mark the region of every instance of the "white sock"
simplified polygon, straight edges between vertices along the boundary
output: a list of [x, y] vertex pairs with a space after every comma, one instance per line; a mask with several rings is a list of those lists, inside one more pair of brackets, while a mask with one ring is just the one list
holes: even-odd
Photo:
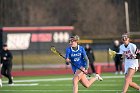
[[99, 78], [99, 77], [95, 75], [96, 80], [100, 79]]

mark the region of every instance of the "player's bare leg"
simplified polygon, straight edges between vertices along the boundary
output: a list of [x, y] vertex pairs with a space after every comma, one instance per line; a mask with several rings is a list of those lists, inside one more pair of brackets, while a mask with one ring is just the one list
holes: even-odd
[[[140, 91], [140, 86], [134, 82], [132, 82], [134, 81], [130, 82], [129, 86], [130, 84], [130, 88], [131, 87], [136, 89]], [[135, 71], [136, 71], [136, 70], [135, 69]], [[135, 73], [135, 72], [134, 71], [134, 73]]]
[[140, 90], [140, 86], [138, 85], [134, 82], [130, 82], [129, 86], [130, 84], [130, 87], [136, 88], [134, 89]]
[[82, 72], [79, 70], [78, 69], [74, 75], [73, 82], [73, 93], [78, 93], [78, 83], [79, 81], [82, 77], [84, 75], [83, 72]]
[[88, 80], [85, 74], [84, 74], [81, 79], [80, 82], [83, 86], [87, 88], [91, 86], [96, 80], [103, 80], [99, 75], [95, 75], [97, 76], [91, 78], [91, 79]]
[[2, 81], [0, 77], [0, 87], [2, 87]]
[[[78, 93], [78, 84], [79, 80], [80, 82], [83, 86], [87, 88], [90, 87], [90, 86], [94, 81], [99, 80], [103, 80], [97, 73], [96, 76], [88, 80], [85, 74], [79, 70], [78, 69], [74, 75], [73, 82], [73, 93]], [[84, 71], [86, 70], [84, 68], [80, 68]]]
[[123, 88], [123, 92], [121, 93], [126, 93], [128, 89], [129, 85], [134, 88], [139, 89], [140, 88], [136, 83], [132, 82], [132, 78], [135, 73], [135, 70], [131, 68], [130, 69], [129, 67], [128, 72], [125, 76], [125, 80]]
[[93, 84], [97, 79], [94, 77], [92, 77], [92, 78], [88, 80], [85, 74], [84, 74], [81, 79], [80, 82], [83, 86], [87, 88], [91, 86], [91, 84]]

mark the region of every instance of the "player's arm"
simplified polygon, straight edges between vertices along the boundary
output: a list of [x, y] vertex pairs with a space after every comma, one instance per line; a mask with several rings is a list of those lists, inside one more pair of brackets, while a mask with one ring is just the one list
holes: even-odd
[[83, 56], [86, 63], [87, 64], [85, 68], [87, 70], [89, 67], [89, 60], [87, 54], [86, 56], [86, 52], [84, 48], [83, 48], [82, 52], [83, 50]]
[[89, 67], [89, 60], [86, 54], [84, 57], [84, 58], [87, 64], [85, 68], [87, 70]]
[[69, 57], [70, 53], [69, 47], [68, 49], [67, 47], [65, 56], [66, 60], [66, 65], [69, 65], [70, 60], [71, 61]]
[[140, 50], [136, 48], [138, 47], [135, 45], [134, 44], [132, 50], [133, 48], [133, 55], [134, 57], [132, 58], [139, 59], [140, 57]]
[[117, 54], [119, 58], [119, 60], [123, 60], [123, 58], [124, 58], [122, 54]]
[[119, 60], [123, 60], [124, 56], [124, 53], [120, 45], [119, 50], [119, 52], [117, 54], [119, 58]]
[[138, 49], [137, 48], [135, 52], [136, 56], [136, 59], [140, 59], [140, 50]]
[[66, 58], [66, 65], [69, 65], [70, 59], [68, 58]]

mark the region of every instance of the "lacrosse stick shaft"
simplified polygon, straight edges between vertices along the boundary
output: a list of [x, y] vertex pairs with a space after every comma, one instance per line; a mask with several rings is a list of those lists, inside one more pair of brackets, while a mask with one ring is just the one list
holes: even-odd
[[[85, 74], [90, 77], [90, 75], [85, 72], [80, 68], [75, 65], [74, 63], [70, 62], [70, 63], [76, 67]], [[57, 51], [60, 55], [62, 57], [65, 59], [65, 58], [62, 54]]]

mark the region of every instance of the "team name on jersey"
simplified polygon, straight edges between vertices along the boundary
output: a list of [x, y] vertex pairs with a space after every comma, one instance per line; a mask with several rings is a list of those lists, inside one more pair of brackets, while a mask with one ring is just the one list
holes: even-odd
[[130, 54], [131, 52], [129, 49], [128, 51], [124, 51], [124, 54]]
[[132, 54], [130, 50], [126, 51], [124, 51], [124, 53], [127, 59], [132, 59], [136, 57], [136, 55]]
[[71, 54], [71, 57], [81, 56], [81, 53], [77, 53], [75, 54]]

